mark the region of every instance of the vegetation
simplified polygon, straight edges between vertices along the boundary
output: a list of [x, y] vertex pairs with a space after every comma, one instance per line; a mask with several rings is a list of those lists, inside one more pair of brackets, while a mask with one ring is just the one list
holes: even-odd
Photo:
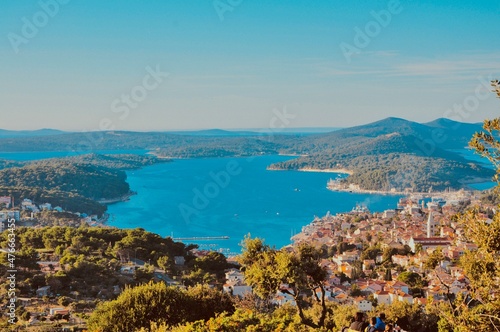
[[[441, 145], [434, 141], [423, 141], [421, 137], [433, 137], [424, 134], [432, 135], [432, 129], [425, 126], [398, 119], [387, 119], [376, 123], [347, 130], [338, 131], [326, 136], [319, 142], [315, 141], [312, 149], [301, 151], [309, 155], [300, 158], [272, 165], [270, 169], [299, 169], [304, 168], [327, 169], [346, 169], [352, 171], [351, 175], [344, 180], [344, 184], [355, 184], [366, 190], [383, 190], [388, 191], [394, 188], [400, 192], [409, 187], [415, 191], [442, 190], [449, 188], [463, 188], [467, 182], [477, 182], [477, 178], [488, 178], [493, 175], [493, 171], [482, 166], [471, 163], [458, 154], [444, 149], [455, 146], [462, 139], [462, 148], [469, 138], [453, 135], [451, 128], [438, 130], [448, 137]], [[328, 143], [326, 137], [330, 138], [333, 142]]]
[[[253, 287], [254, 292], [262, 299], [269, 300], [279, 291], [292, 296], [296, 304], [301, 323], [314, 328], [324, 327], [327, 314], [327, 308], [325, 298], [325, 289], [323, 283], [327, 278], [326, 270], [320, 266], [321, 252], [311, 246], [301, 245], [295, 252], [290, 252], [284, 249], [280, 250], [275, 250], [264, 244], [261, 239], [253, 239], [246, 237], [243, 243], [244, 252], [240, 259], [245, 275], [246, 282]], [[302, 297], [304, 292], [313, 295], [317, 303], [321, 308], [321, 313], [317, 322], [306, 316], [303, 310], [309, 305]], [[284, 283], [287, 287], [281, 287]]]
[[159, 162], [157, 158], [150, 156], [122, 155], [84, 155], [77, 157], [50, 159], [26, 163], [4, 163], [4, 167], [0, 172], [0, 195], [8, 195], [13, 197], [17, 203], [24, 198], [29, 198], [38, 203], [49, 203], [55, 206], [59, 206], [68, 211], [101, 215], [106, 211], [106, 207], [95, 201], [102, 199], [115, 199], [131, 193], [126, 178], [126, 173], [122, 170], [137, 168]]
[[[77, 292], [85, 297], [114, 298], [115, 286], [122, 289], [127, 285], [135, 285], [141, 282], [147, 282], [158, 277], [146, 266], [138, 269], [135, 274], [125, 275], [120, 272], [120, 267], [126, 265], [131, 260], [137, 259], [157, 265], [161, 257], [169, 257], [182, 256], [188, 261], [194, 259], [189, 251], [196, 246], [186, 246], [169, 238], [163, 238], [158, 235], [147, 232], [142, 229], [124, 230], [108, 228], [82, 227], [78, 228], [66, 227], [27, 228], [21, 227], [16, 230], [16, 264], [20, 269], [18, 286], [20, 290], [20, 296], [32, 296], [37, 288], [50, 285], [54, 294], [73, 297], [72, 292]], [[59, 268], [48, 276], [40, 271], [37, 261], [51, 261], [59, 263]], [[8, 233], [4, 232], [0, 236], [0, 247], [7, 248]], [[6, 263], [7, 255], [1, 254], [2, 264]], [[178, 274], [176, 266], [171, 269], [171, 275]], [[0, 268], [0, 276], [6, 271], [3, 264]], [[215, 273], [222, 272], [214, 268]]]
[[[487, 223], [478, 208], [466, 211], [457, 218], [464, 226], [466, 232], [465, 235], [468, 240], [478, 245], [478, 251], [468, 251], [460, 260], [460, 265], [463, 269], [470, 283], [469, 291], [463, 294], [459, 294], [456, 298], [448, 294], [448, 304], [441, 307], [443, 318], [440, 322], [440, 331], [500, 330], [500, 213], [497, 209], [492, 218], [491, 223]], [[498, 175], [500, 171], [500, 143], [498, 139], [500, 131], [500, 118], [492, 120], [485, 120], [484, 125], [484, 132], [476, 133], [471, 141], [470, 145], [481, 155], [489, 159], [494, 165], [497, 172], [496, 181], [499, 182]], [[496, 84], [498, 90], [498, 80]], [[498, 195], [498, 185], [496, 193]]]
[[[4, 151], [64, 151], [68, 150], [85, 151], [113, 149], [129, 150], [134, 149], [148, 149], [163, 157], [180, 158], [252, 156], [283, 153], [304, 156], [290, 161], [273, 165], [271, 169], [328, 168], [346, 168], [354, 172], [345, 182], [360, 185], [363, 189], [374, 190], [383, 190], [412, 188], [417, 191], [440, 190], [448, 188], [463, 188], [467, 182], [478, 178], [487, 178], [493, 175], [491, 171], [468, 161], [458, 154], [448, 150], [463, 148], [473, 133], [479, 129], [477, 125], [460, 123], [449, 120], [441, 119], [425, 124], [420, 124], [396, 118], [389, 118], [371, 124], [335, 131], [331, 133], [314, 135], [280, 135], [274, 132], [272, 136], [255, 133], [223, 135], [206, 133], [206, 135], [191, 134], [116, 132], [103, 132], [88, 134], [73, 133], [39, 137], [0, 138], [0, 148]], [[124, 167], [129, 168], [133, 166], [130, 161]], [[103, 166], [103, 159], [99, 164]]]
[[111, 332], [134, 331], [143, 328], [149, 329], [151, 322], [168, 327], [175, 326], [179, 324], [199, 320], [207, 320], [219, 313], [233, 313], [233, 305], [228, 295], [215, 290], [200, 286], [184, 290], [177, 287], [169, 287], [162, 283], [149, 283], [133, 288], [127, 288], [116, 300], [100, 304], [92, 314], [87, 325], [91, 331]]

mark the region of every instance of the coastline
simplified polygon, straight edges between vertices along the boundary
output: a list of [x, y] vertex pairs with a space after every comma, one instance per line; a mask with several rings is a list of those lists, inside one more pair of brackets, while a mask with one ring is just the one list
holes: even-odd
[[137, 192], [130, 191], [130, 192], [122, 196], [114, 198], [97, 200], [97, 202], [104, 205], [108, 205], [116, 203], [128, 201], [130, 198], [132, 196], [137, 194]]
[[323, 169], [311, 168], [307, 167], [305, 168], [301, 168], [296, 171], [306, 172], [310, 172], [327, 173], [336, 173], [352, 175], [354, 173], [353, 172], [349, 170], [344, 168], [332, 169]]
[[[334, 188], [329, 185], [327, 185], [327, 189], [331, 191], [342, 192], [352, 193], [359, 194], [368, 194], [387, 195], [402, 196], [407, 195], [412, 193], [402, 192], [393, 191], [373, 190], [369, 190], [357, 188]], [[413, 194], [417, 194], [419, 193], [415, 193]]]
[[309, 168], [289, 169], [285, 169], [273, 168], [272, 165], [267, 167], [267, 170], [272, 171], [292, 171], [305, 172], [326, 173], [330, 173], [345, 174], [352, 175], [353, 173], [352, 171], [345, 169], [342, 168], [338, 169], [323, 169]]

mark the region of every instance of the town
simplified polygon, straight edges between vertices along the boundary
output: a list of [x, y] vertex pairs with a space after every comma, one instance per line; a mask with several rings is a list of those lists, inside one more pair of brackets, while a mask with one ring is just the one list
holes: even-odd
[[[364, 207], [358, 206], [350, 212], [318, 218], [308, 225], [303, 227], [301, 232], [293, 236], [290, 247], [306, 243], [321, 249], [325, 254], [321, 264], [328, 272], [328, 279], [326, 283], [327, 300], [340, 304], [354, 304], [360, 312], [369, 312], [378, 304], [391, 304], [397, 301], [425, 305], [430, 297], [435, 301], [445, 300], [449, 294], [467, 293], [468, 280], [456, 263], [465, 252], [477, 249], [477, 245], [466, 241], [463, 235], [463, 229], [452, 216], [478, 201], [473, 192], [461, 190], [456, 192], [448, 193], [446, 202], [442, 196], [425, 198], [421, 195], [409, 195], [400, 199], [395, 209], [371, 213]], [[234, 295], [243, 295], [252, 289], [245, 284], [244, 273], [234, 268], [226, 274], [227, 282], [224, 286], [224, 290]], [[295, 302], [287, 292], [278, 292], [273, 300], [277, 305]], [[491, 222], [490, 216], [486, 210], [482, 216], [486, 222]]]
[[[291, 244], [282, 249], [291, 251], [302, 244], [312, 245], [322, 252], [320, 264], [327, 272], [327, 278], [323, 285], [326, 291], [326, 300], [334, 304], [353, 307], [362, 312], [373, 312], [380, 305], [390, 305], [399, 302], [425, 307], [429, 300], [436, 302], [448, 300], [450, 296], [467, 295], [469, 281], [457, 263], [464, 252], [477, 250], [477, 245], [466, 240], [463, 227], [455, 218], [456, 214], [479, 203], [480, 193], [462, 190], [454, 192], [441, 193], [437, 196], [411, 194], [401, 197], [395, 208], [379, 212], [371, 212], [364, 206], [360, 205], [347, 212], [317, 217], [291, 238]], [[214, 259], [209, 265], [217, 261], [222, 254], [207, 250], [201, 250], [196, 246], [188, 248], [189, 252], [175, 256], [169, 264], [145, 258], [138, 259], [138, 246], [127, 249], [117, 249], [115, 255], [120, 260], [114, 265], [115, 272], [122, 281], [105, 288], [90, 287], [93, 291], [78, 292], [74, 289], [67, 294], [62, 290], [65, 286], [54, 280], [72, 269], [67, 263], [67, 258], [62, 258], [53, 251], [37, 250], [36, 265], [47, 281], [37, 288], [16, 298], [27, 326], [63, 321], [75, 330], [86, 327], [86, 321], [95, 308], [98, 300], [107, 300], [115, 298], [129, 285], [135, 285], [152, 280], [182, 289], [199, 283], [221, 290], [237, 300], [253, 293], [252, 287], [247, 284], [238, 256], [227, 257], [227, 264], [222, 265], [223, 279], [189, 279], [191, 263], [186, 260], [197, 260]], [[100, 218], [80, 213], [66, 212], [47, 203], [37, 204], [26, 198], [16, 207], [12, 197], [4, 196], [0, 198], [0, 220], [3, 230], [13, 218], [18, 224], [34, 229], [57, 225], [77, 228], [82, 225], [112, 229], [104, 224], [106, 216]], [[290, 294], [287, 284], [282, 284], [270, 302], [276, 306], [296, 306], [295, 300]], [[481, 203], [481, 217], [486, 223], [490, 222], [496, 207]], [[79, 253], [73, 243], [65, 251]], [[57, 217], [51, 220], [50, 215]]]

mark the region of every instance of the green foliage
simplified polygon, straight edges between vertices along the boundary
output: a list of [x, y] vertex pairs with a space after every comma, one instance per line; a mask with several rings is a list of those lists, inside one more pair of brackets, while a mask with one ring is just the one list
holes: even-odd
[[24, 198], [30, 198], [39, 204], [44, 203], [50, 203], [54, 206], [59, 206], [68, 211], [101, 215], [105, 212], [106, 207], [97, 203], [96, 200], [118, 198], [128, 194], [130, 190], [124, 170], [153, 164], [164, 160], [149, 156], [125, 155], [100, 155], [93, 154], [67, 158], [50, 159], [26, 163], [3, 163], [0, 167], [0, 195], [6, 195], [13, 196], [16, 202]]
[[424, 268], [430, 270], [432, 270], [436, 268], [440, 263], [442, 261], [446, 258], [445, 257], [440, 247], [438, 247], [431, 253], [424, 263]]
[[424, 285], [421, 277], [420, 274], [412, 272], [405, 271], [398, 275], [397, 280], [403, 282], [407, 284], [411, 287], [423, 287]]
[[95, 165], [74, 163], [64, 159], [50, 159], [41, 161], [34, 162], [22, 167], [18, 167], [8, 168], [0, 171], [0, 182], [3, 186], [19, 188], [28, 187], [39, 188], [45, 190], [52, 190], [64, 192], [71, 192], [90, 199], [112, 198], [119, 197], [129, 192], [129, 187], [126, 181], [126, 175], [123, 171], [119, 171]]
[[376, 308], [378, 312], [384, 312], [386, 315], [386, 323], [398, 324], [403, 330], [410, 331], [419, 331], [432, 332], [437, 330], [437, 325], [439, 318], [438, 314], [431, 306], [423, 308], [417, 304], [410, 304], [406, 302], [396, 301], [389, 305], [380, 305]]
[[[460, 265], [469, 281], [468, 292], [464, 294], [459, 293], [454, 301], [450, 298], [447, 303], [440, 306], [442, 318], [439, 323], [440, 331], [491, 331], [500, 329], [500, 267], [500, 213], [497, 209], [492, 217], [491, 223], [487, 223], [481, 213], [479, 208], [474, 208], [459, 215], [457, 219], [464, 227], [466, 239], [478, 245], [477, 251], [468, 251], [460, 258]], [[478, 154], [489, 159], [495, 167], [497, 173], [495, 179], [498, 183], [496, 194], [498, 195], [500, 166], [500, 143], [498, 139], [500, 131], [500, 118], [492, 120], [485, 120], [483, 125], [484, 131], [473, 135], [470, 145]], [[498, 81], [491, 83], [498, 88]]]
[[[254, 292], [263, 299], [268, 300], [280, 290], [292, 296], [296, 303], [300, 319], [302, 323], [308, 326], [316, 328], [324, 327], [327, 314], [325, 298], [325, 291], [323, 283], [326, 279], [326, 270], [320, 266], [321, 252], [313, 247], [306, 245], [301, 245], [293, 252], [289, 252], [284, 249], [278, 251], [264, 244], [261, 239], [251, 239], [248, 235], [243, 242], [243, 252], [240, 262], [243, 267], [247, 284], [253, 287]], [[305, 292], [312, 292], [315, 298], [317, 303], [321, 305], [321, 314], [316, 323], [310, 317], [306, 317], [304, 309], [307, 305], [301, 295]], [[280, 289], [282, 284], [286, 284], [290, 287], [286, 289]], [[322, 293], [319, 297], [316, 292], [317, 288]]]
[[[185, 244], [175, 242], [170, 238], [163, 238], [156, 234], [150, 233], [142, 229], [123, 230], [112, 228], [84, 227], [77, 228], [56, 226], [39, 228], [22, 227], [16, 228], [16, 253], [17, 259], [16, 264], [27, 275], [19, 276], [19, 280], [26, 280], [26, 283], [19, 283], [23, 296], [30, 296], [34, 290], [43, 286], [50, 285], [53, 292], [72, 297], [71, 292], [77, 292], [85, 297], [94, 296], [101, 298], [114, 298], [114, 287], [124, 288], [127, 284], [146, 282], [152, 279], [154, 267], [148, 265], [150, 272], [139, 270], [142, 275], [136, 276], [135, 281], [130, 275], [125, 276], [120, 273], [120, 258], [125, 263], [134, 258], [136, 248], [138, 257], [146, 261], [154, 262], [159, 257], [189, 256]], [[46, 276], [40, 272], [37, 261], [48, 260], [59, 261], [62, 270]], [[9, 232], [2, 232], [0, 236], [0, 247], [6, 247]], [[3, 261], [5, 262], [5, 255], [1, 255]], [[39, 259], [42, 254], [45, 259]]]
[[[282, 311], [278, 311], [271, 315], [262, 314], [249, 310], [245, 310], [239, 309], [232, 315], [224, 313], [207, 321], [199, 321], [172, 329], [172, 332], [210, 332], [215, 331], [238, 332], [242, 331], [263, 332], [273, 332], [278, 331], [283, 332], [318, 331], [314, 329], [306, 327], [295, 321], [292, 314]], [[153, 330], [150, 332], [162, 332], [162, 330]]]
[[161, 325], [173, 326], [192, 321], [208, 319], [218, 313], [227, 312], [232, 312], [232, 303], [228, 297], [218, 291], [200, 288], [186, 291], [175, 287], [168, 287], [163, 283], [151, 283], [131, 288], [127, 288], [116, 300], [100, 304], [92, 314], [87, 325], [91, 331], [111, 332], [134, 331], [144, 328], [149, 329], [152, 322]]

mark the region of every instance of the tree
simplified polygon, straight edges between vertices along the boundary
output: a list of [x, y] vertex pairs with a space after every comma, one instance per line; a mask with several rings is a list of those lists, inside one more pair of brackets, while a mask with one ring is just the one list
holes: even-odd
[[[327, 312], [324, 283], [327, 275], [325, 270], [320, 265], [321, 255], [320, 251], [308, 245], [300, 245], [294, 252], [289, 252], [284, 249], [280, 250], [271, 249], [260, 238], [252, 239], [248, 235], [243, 242], [244, 251], [240, 259], [244, 272], [246, 281], [261, 298], [269, 301], [277, 292], [281, 291], [292, 296], [296, 302], [298, 315], [302, 323], [313, 328], [319, 328], [324, 326]], [[316, 323], [303, 312], [307, 305], [302, 295], [311, 291], [316, 302], [321, 308], [321, 313]], [[283, 283], [289, 286], [282, 289]]]
[[92, 314], [88, 322], [89, 330], [93, 331], [110, 332], [135, 331], [143, 328], [148, 329], [151, 323], [163, 324], [171, 327], [179, 324], [214, 317], [217, 313], [232, 312], [233, 308], [228, 296], [219, 291], [202, 288], [191, 290], [183, 290], [179, 288], [165, 286], [164, 282], [158, 283], [151, 282], [134, 288], [128, 288], [115, 300], [101, 303]]
[[384, 276], [384, 280], [387, 281], [392, 281], [392, 273], [390, 268], [386, 268], [385, 274]]
[[424, 263], [424, 268], [428, 270], [434, 270], [445, 258], [441, 248], [439, 247], [438, 247], [431, 253]]
[[[466, 251], [459, 261], [469, 282], [467, 293], [459, 293], [454, 301], [450, 299], [445, 306], [441, 306], [441, 318], [439, 325], [441, 331], [500, 331], [500, 213], [498, 209], [494, 213], [491, 223], [486, 223], [482, 215], [477, 207], [458, 215], [458, 220], [464, 226], [466, 240], [475, 243], [479, 248], [475, 251]], [[495, 167], [496, 173], [494, 178], [497, 183], [496, 194], [499, 195], [500, 181], [499, 177], [500, 171], [500, 143], [498, 139], [500, 132], [500, 118], [492, 120], [485, 120], [483, 125], [484, 131], [475, 134], [469, 144], [480, 155], [490, 160]], [[500, 84], [498, 80], [491, 82], [495, 92], [500, 96]]]
[[173, 259], [167, 255], [166, 255], [158, 258], [157, 262], [158, 266], [166, 272], [169, 273], [171, 272], [175, 265], [175, 263]]

